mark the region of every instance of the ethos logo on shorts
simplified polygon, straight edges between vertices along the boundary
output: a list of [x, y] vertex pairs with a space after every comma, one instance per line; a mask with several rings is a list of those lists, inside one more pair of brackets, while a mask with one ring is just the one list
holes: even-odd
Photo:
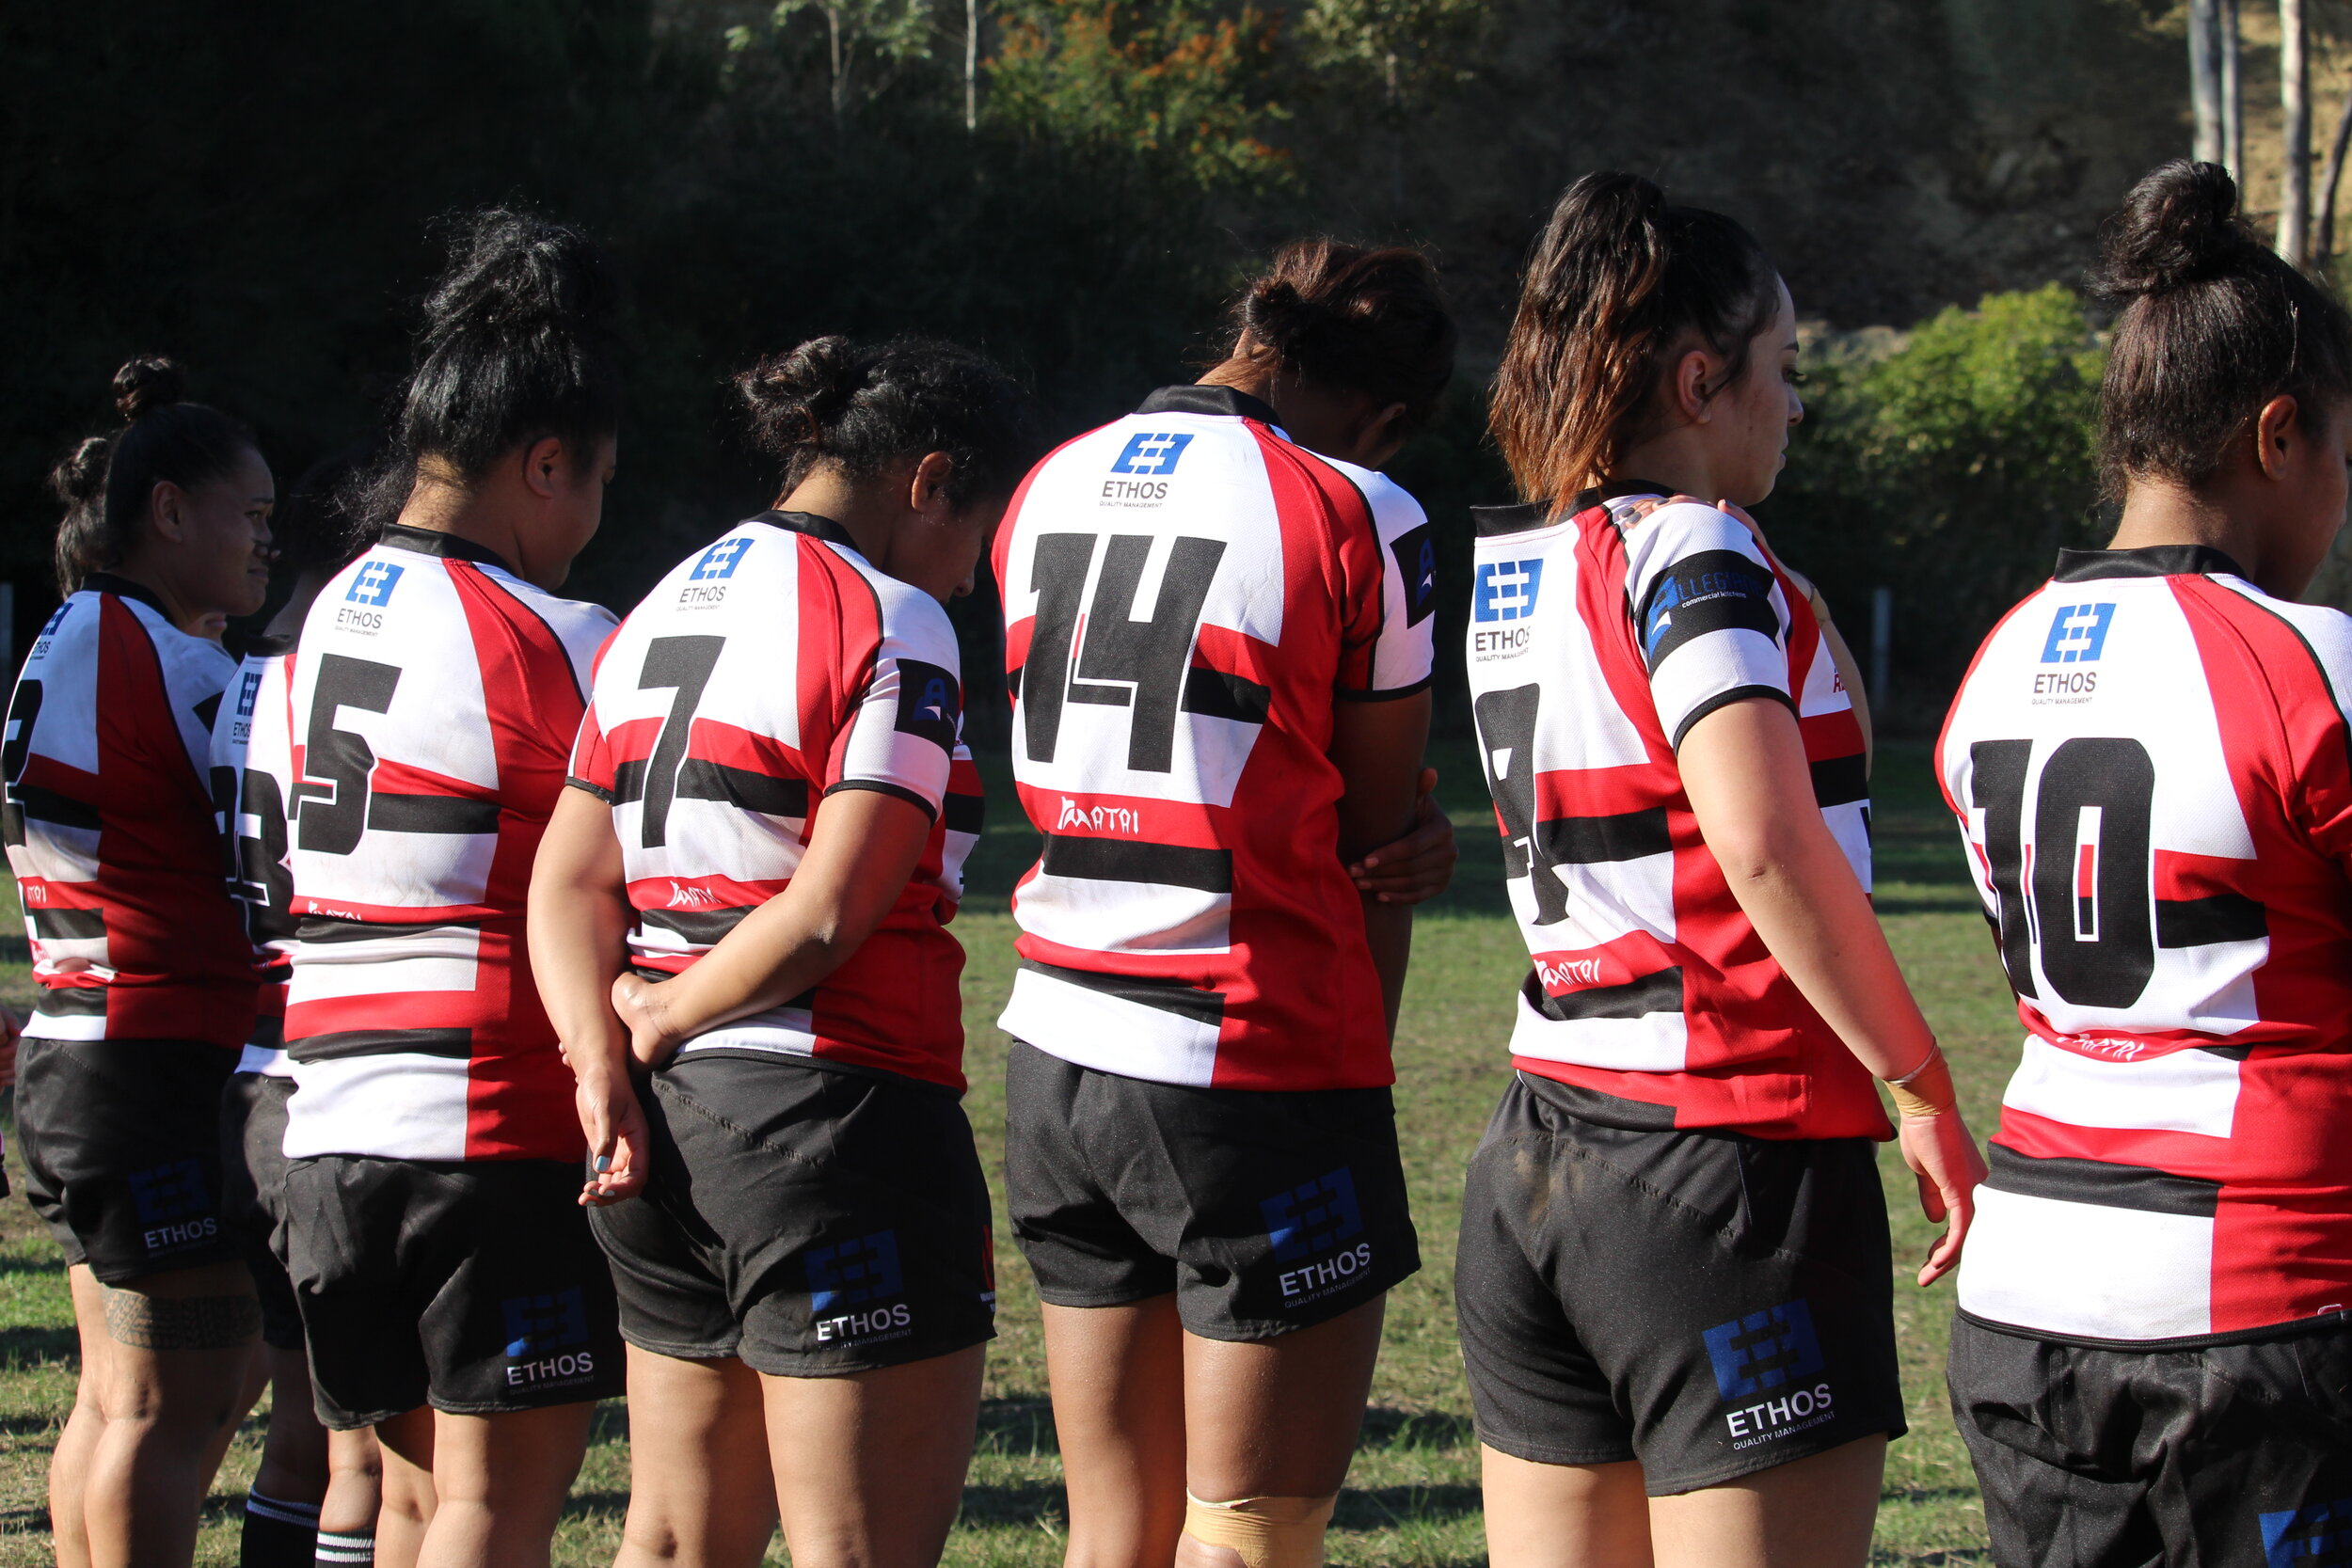
[[860, 1238], [809, 1249], [804, 1256], [818, 1343], [875, 1341], [899, 1338], [911, 1331], [912, 1309], [903, 1302], [890, 1303], [889, 1299], [903, 1294], [903, 1276], [895, 1229], [883, 1229]]
[[1726, 1423], [1736, 1449], [1783, 1436], [1832, 1419], [1833, 1393], [1827, 1381], [1809, 1383], [1826, 1366], [1806, 1302], [1800, 1298], [1706, 1329], [1702, 1335], [1724, 1402], [1740, 1405], [1726, 1412]]
[[2298, 1509], [2262, 1513], [2259, 1521], [2263, 1538], [2265, 1568], [2330, 1568], [2352, 1563], [2352, 1498], [2344, 1498], [2326, 1503], [2308, 1505]]
[[213, 1199], [200, 1164], [193, 1158], [130, 1173], [127, 1180], [143, 1229], [142, 1240], [147, 1252], [163, 1252], [203, 1243], [218, 1234], [218, 1222], [213, 1212]]
[[1345, 1287], [1371, 1267], [1373, 1254], [1369, 1242], [1349, 1243], [1366, 1230], [1350, 1169], [1343, 1166], [1260, 1203], [1276, 1261], [1299, 1265], [1281, 1273], [1278, 1281], [1285, 1307], [1307, 1304]]
[[2114, 602], [2061, 606], [2054, 615], [2041, 660], [2043, 664], [2070, 664], [2093, 662], [2100, 658], [2116, 608]]
[[510, 1387], [560, 1385], [588, 1378], [595, 1370], [587, 1314], [582, 1289], [574, 1287], [545, 1293], [507, 1298], [500, 1304], [506, 1338], [504, 1354], [510, 1362], [504, 1372]]

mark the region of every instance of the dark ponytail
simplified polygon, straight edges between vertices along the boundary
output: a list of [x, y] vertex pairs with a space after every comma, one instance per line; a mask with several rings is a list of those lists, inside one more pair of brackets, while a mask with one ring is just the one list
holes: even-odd
[[1438, 286], [1436, 269], [1422, 252], [1402, 246], [1369, 248], [1324, 238], [1293, 242], [1277, 252], [1268, 272], [1254, 279], [1232, 309], [1235, 354], [1251, 350], [1270, 356], [1311, 386], [1361, 392], [1381, 405], [1403, 404], [1406, 409], [1400, 435], [1410, 435], [1427, 424], [1453, 372], [1458, 333]]
[[1009, 376], [982, 356], [947, 342], [907, 338], [867, 347], [835, 335], [806, 341], [787, 354], [771, 356], [734, 378], [751, 420], [755, 446], [783, 462], [782, 490], [788, 493], [821, 461], [836, 462], [853, 479], [872, 479], [895, 463], [940, 451], [954, 463], [946, 497], [959, 510], [982, 499], [1009, 496], [1036, 453], [1025, 397]]
[[50, 474], [50, 488], [66, 509], [55, 540], [54, 563], [60, 594], [72, 594], [88, 574], [119, 566], [135, 546], [156, 484], [167, 482], [186, 490], [229, 474], [257, 444], [250, 429], [213, 407], [182, 402], [185, 374], [178, 362], [162, 356], [142, 356], [124, 363], [112, 379], [117, 410], [126, 423], [116, 435], [87, 437]]
[[607, 260], [579, 230], [502, 207], [475, 213], [452, 224], [448, 264], [424, 303], [415, 368], [402, 393], [391, 452], [358, 501], [364, 525], [387, 522], [405, 499], [421, 464], [435, 463], [462, 483], [480, 480], [501, 456], [529, 441], [560, 438], [580, 462], [620, 425], [621, 383], [614, 352], [617, 287]]
[[1674, 356], [1693, 335], [1727, 365], [1718, 390], [1745, 373], [1754, 339], [1771, 325], [1778, 310], [1777, 271], [1756, 239], [1736, 221], [1714, 212], [1671, 205], [1652, 182], [1627, 173], [1598, 172], [1581, 177], [1561, 197], [1531, 256], [1489, 409], [1493, 433], [1524, 500], [1565, 506], [1594, 476], [1612, 476], [1627, 451], [1652, 432], [1657, 393]]
[[2092, 286], [2102, 296], [2122, 302], [2101, 395], [2100, 454], [2106, 489], [2119, 500], [2130, 477], [2155, 477], [2194, 487], [2214, 476], [2228, 451], [2270, 400], [2283, 394], [2296, 398], [2302, 428], [2316, 435], [2352, 388], [2352, 320], [2333, 294], [2279, 257], [2255, 235], [2238, 211], [2238, 189], [2220, 166], [2180, 160], [2157, 167], [2136, 185], [2108, 227]]

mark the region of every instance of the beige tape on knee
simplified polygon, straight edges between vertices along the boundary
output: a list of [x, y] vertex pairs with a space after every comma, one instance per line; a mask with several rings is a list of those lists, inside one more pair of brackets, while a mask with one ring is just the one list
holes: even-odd
[[1318, 1497], [1253, 1497], [1220, 1503], [1206, 1502], [1188, 1493], [1184, 1533], [1205, 1545], [1226, 1547], [1237, 1553], [1247, 1568], [1321, 1568], [1325, 1532], [1336, 1503], [1336, 1493]]

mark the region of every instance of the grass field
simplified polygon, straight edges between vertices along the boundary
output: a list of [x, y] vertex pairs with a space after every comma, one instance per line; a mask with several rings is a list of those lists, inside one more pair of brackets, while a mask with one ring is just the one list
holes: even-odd
[[[1464, 833], [1465, 855], [1454, 891], [1422, 916], [1397, 1047], [1399, 1120], [1427, 1265], [1391, 1298], [1386, 1342], [1361, 1449], [1337, 1513], [1328, 1560], [1354, 1568], [1453, 1568], [1485, 1561], [1474, 1444], [1453, 1330], [1450, 1269], [1462, 1167], [1505, 1080], [1510, 996], [1526, 960], [1502, 903], [1498, 849], [1471, 754], [1465, 749], [1442, 755], [1445, 798]], [[1882, 757], [1877, 824], [1880, 909], [1898, 954], [1949, 1053], [1973, 1126], [1984, 1132], [2016, 1048], [2017, 1029], [1947, 817], [1933, 798], [1923, 746], [1907, 746]], [[1034, 1291], [1000, 1213], [1000, 1338], [993, 1348], [979, 1444], [947, 1561], [961, 1568], [1047, 1568], [1058, 1560], [1064, 1515]], [[1942, 1385], [1951, 1288], [1920, 1291], [1909, 1278], [1931, 1234], [1891, 1145], [1881, 1152], [1898, 1243], [1897, 1306], [1913, 1432], [1892, 1450], [1874, 1557], [1889, 1564], [1986, 1561], [1982, 1518], [1965, 1455], [1946, 1411]], [[43, 1482], [48, 1456], [72, 1396], [74, 1348], [61, 1256], [19, 1196], [0, 1204], [0, 1568], [50, 1562]], [[971, 1113], [992, 1172], [1001, 1139], [1003, 1037], [992, 1026], [1011, 979], [1011, 929], [1003, 896], [1028, 855], [1029, 835], [1009, 821], [1009, 790], [993, 786], [995, 824], [973, 868], [974, 894], [956, 927], [971, 955], [966, 982]], [[556, 1550], [561, 1564], [608, 1563], [616, 1545], [628, 1491], [626, 1417], [618, 1402], [604, 1408]], [[258, 1452], [259, 1413], [241, 1436], [209, 1502], [199, 1562], [235, 1563], [239, 1502]], [[22, 1006], [28, 987], [23, 964], [0, 965], [0, 996]]]

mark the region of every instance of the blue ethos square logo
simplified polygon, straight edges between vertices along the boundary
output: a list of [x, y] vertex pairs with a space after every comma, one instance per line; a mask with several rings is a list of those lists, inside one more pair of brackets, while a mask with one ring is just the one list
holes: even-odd
[[2265, 1568], [2330, 1568], [2352, 1563], [2352, 1497], [2291, 1510], [2263, 1513], [2260, 1516]]
[[575, 1286], [548, 1293], [506, 1298], [501, 1305], [507, 1342], [503, 1352], [508, 1358], [520, 1359], [557, 1353], [565, 1347], [589, 1344], [590, 1335], [582, 1290]]
[[258, 692], [262, 679], [261, 672], [248, 670], [243, 673], [235, 713], [237, 718], [251, 718], [257, 705]]
[[2099, 658], [2117, 606], [2112, 602], [2059, 607], [2053, 619], [2041, 660], [2043, 664], [2093, 662]]
[[902, 1275], [895, 1230], [886, 1229], [833, 1245], [812, 1248], [805, 1254], [813, 1310], [819, 1314], [902, 1294]]
[[720, 580], [731, 578], [754, 541], [746, 536], [723, 540], [707, 549], [699, 560], [690, 574], [690, 581]]
[[389, 562], [372, 561], [363, 565], [355, 576], [346, 594], [346, 601], [378, 608], [387, 605], [405, 568]]
[[211, 1213], [213, 1205], [199, 1161], [191, 1159], [130, 1173], [127, 1180], [143, 1225], [159, 1226]]
[[1174, 472], [1183, 452], [1195, 437], [1189, 434], [1147, 434], [1132, 436], [1110, 467], [1111, 473], [1151, 476], [1163, 476]]
[[1350, 1169], [1342, 1167], [1261, 1202], [1261, 1209], [1277, 1260], [1298, 1261], [1335, 1250], [1341, 1243], [1362, 1233], [1365, 1228]]
[[1477, 622], [1502, 622], [1531, 618], [1534, 613], [1544, 562], [1538, 560], [1482, 564], [1477, 569], [1472, 615]]
[[1703, 1331], [1702, 1336], [1714, 1369], [1722, 1397], [1727, 1401], [1751, 1399], [1784, 1387], [1822, 1370], [1824, 1360], [1805, 1301], [1801, 1299], [1756, 1312]]

